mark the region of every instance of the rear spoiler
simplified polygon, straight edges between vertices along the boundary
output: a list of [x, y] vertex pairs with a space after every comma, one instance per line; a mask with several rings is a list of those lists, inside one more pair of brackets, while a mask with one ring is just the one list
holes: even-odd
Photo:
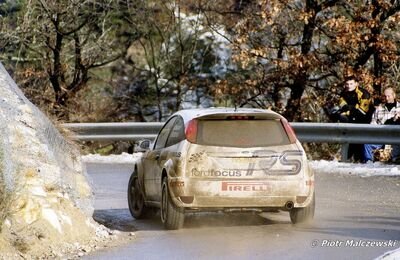
[[284, 118], [280, 115], [272, 112], [270, 113], [262, 113], [256, 112], [252, 113], [246, 112], [223, 112], [221, 113], [215, 113], [207, 115], [203, 115], [193, 118], [194, 119], [214, 119], [212, 120], [221, 119], [226, 119], [229, 117], [249, 117], [256, 120], [263, 120], [261, 119], [268, 120], [279, 120]]

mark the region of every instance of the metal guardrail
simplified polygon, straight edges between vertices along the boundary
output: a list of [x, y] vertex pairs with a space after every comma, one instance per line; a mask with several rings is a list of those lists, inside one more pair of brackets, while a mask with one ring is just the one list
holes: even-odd
[[[292, 122], [291, 125], [294, 129], [298, 138], [302, 142], [327, 143], [337, 143], [342, 144], [342, 158], [343, 162], [347, 159], [348, 143], [358, 143], [363, 144], [367, 143], [378, 144], [400, 144], [400, 126], [392, 125], [351, 124], [345, 123], [304, 123]], [[130, 123], [76, 123], [64, 124], [64, 126], [73, 132], [76, 140], [87, 141], [115, 141], [119, 140], [130, 141], [134, 141], [144, 139], [154, 139], [164, 123], [142, 123], [132, 122]]]
[[164, 123], [152, 122], [129, 122], [127, 123], [72, 123], [64, 124], [65, 127], [75, 133], [74, 137], [76, 140], [87, 141], [134, 141], [144, 139], [154, 139]]
[[382, 125], [360, 124], [338, 123], [291, 123], [291, 124], [295, 131], [298, 138], [301, 142], [330, 143], [339, 143], [343, 144], [350, 143], [356, 143], [363, 144], [367, 143], [378, 144], [400, 144], [400, 125]]
[[[400, 125], [382, 125], [360, 124], [334, 123], [300, 123], [296, 122], [291, 124], [295, 131], [298, 138], [301, 142], [330, 143], [339, 143], [343, 144], [350, 143], [366, 143], [389, 144], [400, 144]], [[74, 132], [76, 140], [91, 141], [133, 140], [148, 139], [154, 139], [163, 123], [135, 123], [74, 123], [64, 124], [65, 127]]]

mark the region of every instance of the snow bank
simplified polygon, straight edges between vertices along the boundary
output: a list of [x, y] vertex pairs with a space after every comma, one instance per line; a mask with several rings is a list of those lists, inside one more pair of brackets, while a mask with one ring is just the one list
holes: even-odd
[[106, 163], [127, 164], [132, 164], [142, 156], [142, 153], [135, 153], [133, 154], [123, 153], [119, 155], [112, 155], [104, 156], [97, 154], [91, 154], [82, 156], [82, 161], [86, 163]]
[[[399, 166], [395, 165], [386, 164], [379, 162], [363, 164], [347, 163], [335, 161], [328, 161], [323, 160], [319, 161], [310, 161], [310, 165], [315, 172], [319, 174], [329, 174], [334, 173], [354, 175], [359, 175], [364, 177], [375, 176], [379, 175], [382, 176], [391, 176], [400, 175], [400, 171]], [[132, 164], [142, 156], [142, 153], [135, 153], [133, 154], [123, 153], [119, 155], [115, 155], [103, 156], [96, 154], [91, 154], [82, 156], [82, 161], [89, 163], [125, 163]]]
[[[98, 226], [92, 219], [93, 207], [93, 194], [82, 167], [79, 150], [61, 134], [45, 115], [27, 99], [0, 63], [0, 206], [1, 212], [0, 225], [0, 258], [46, 258], [51, 256], [50, 251], [59, 252], [69, 244], [81, 242], [87, 243], [96, 238], [96, 230]], [[6, 192], [7, 197], [3, 196]]]
[[399, 165], [394, 165], [378, 162], [362, 164], [360, 163], [349, 163], [334, 161], [328, 161], [322, 160], [320, 161], [310, 161], [310, 164], [316, 173], [321, 174], [328, 174], [333, 173], [355, 175], [359, 175], [364, 177], [377, 176], [377, 175], [382, 176], [393, 176], [400, 175]]
[[400, 259], [400, 248], [398, 248], [398, 249], [390, 251], [389, 251], [375, 259], [376, 260], [396, 260]]

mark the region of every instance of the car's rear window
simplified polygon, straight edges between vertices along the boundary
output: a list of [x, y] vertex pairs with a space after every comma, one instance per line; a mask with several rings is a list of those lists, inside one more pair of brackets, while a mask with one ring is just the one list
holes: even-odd
[[291, 144], [280, 120], [199, 120], [198, 123], [197, 144], [217, 146], [242, 147], [261, 147]]

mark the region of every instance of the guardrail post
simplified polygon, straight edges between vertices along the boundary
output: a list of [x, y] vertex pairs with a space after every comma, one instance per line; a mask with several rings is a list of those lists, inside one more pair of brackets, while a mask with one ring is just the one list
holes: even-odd
[[344, 162], [348, 161], [348, 155], [349, 143], [343, 143], [341, 147], [341, 161]]

